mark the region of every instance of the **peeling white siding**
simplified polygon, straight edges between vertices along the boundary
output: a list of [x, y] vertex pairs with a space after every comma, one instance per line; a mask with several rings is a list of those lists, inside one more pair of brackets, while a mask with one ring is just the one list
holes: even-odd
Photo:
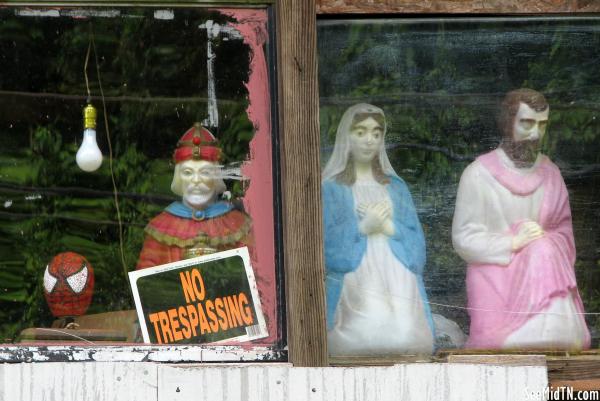
[[146, 362], [81, 362], [77, 363], [28, 363], [0, 365], [0, 401], [180, 401], [301, 401], [431, 401], [435, 400], [446, 401], [471, 400], [484, 401], [508, 400], [515, 401], [528, 399], [526, 391], [533, 392], [543, 390], [547, 384], [546, 366], [499, 366], [468, 364], [439, 364], [431, 363], [405, 364], [388, 367], [322, 368], [295, 368], [283, 363], [235, 365], [216, 364], [212, 365], [168, 365]]
[[266, 347], [245, 348], [240, 346], [208, 346], [200, 347], [192, 345], [174, 346], [164, 346], [158, 347], [150, 345], [139, 345], [137, 346], [13, 346], [0, 347], [0, 363], [5, 362], [65, 362], [69, 361], [82, 362], [211, 362], [223, 361], [232, 362], [257, 361], [280, 361], [286, 359], [285, 354]]
[[4, 365], [2, 370], [4, 383], [3, 394], [3, 400], [20, 401], [98, 401], [108, 400], [149, 401], [156, 400], [157, 388], [157, 364], [119, 363], [47, 363], [25, 364], [18, 364]]

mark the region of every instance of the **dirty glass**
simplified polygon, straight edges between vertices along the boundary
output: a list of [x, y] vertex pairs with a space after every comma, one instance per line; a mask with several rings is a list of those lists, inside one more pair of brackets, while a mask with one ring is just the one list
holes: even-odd
[[[49, 8], [8, 8], [0, 9], [0, 259], [0, 334], [3, 343], [82, 342], [86, 344], [142, 341], [127, 273], [135, 270], [238, 247], [248, 246], [269, 332], [253, 344], [272, 345], [281, 339], [276, 292], [275, 221], [271, 115], [269, 9]], [[227, 271], [213, 282], [223, 291], [234, 291], [238, 281], [226, 279]], [[188, 183], [206, 179], [201, 190]]]
[[554, 349], [575, 351], [598, 347], [600, 300], [599, 158], [600, 140], [599, 100], [600, 20], [596, 18], [529, 18], [320, 20], [318, 30], [321, 149], [329, 353], [333, 356], [382, 356], [433, 353], [457, 348], [507, 350]]

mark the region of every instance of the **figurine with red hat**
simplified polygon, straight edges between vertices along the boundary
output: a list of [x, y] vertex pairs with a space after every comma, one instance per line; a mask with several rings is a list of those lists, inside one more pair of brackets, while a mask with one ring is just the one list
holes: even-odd
[[216, 140], [209, 130], [197, 123], [180, 138], [173, 156], [175, 167], [171, 190], [176, 194], [182, 197], [182, 201], [173, 202], [160, 214], [151, 220], [145, 229], [146, 236], [136, 269], [141, 269], [224, 250], [251, 245], [252, 240], [251, 227], [251, 218], [245, 213], [235, 208], [230, 202], [218, 199], [227, 190], [220, 174], [219, 160], [222, 154]]

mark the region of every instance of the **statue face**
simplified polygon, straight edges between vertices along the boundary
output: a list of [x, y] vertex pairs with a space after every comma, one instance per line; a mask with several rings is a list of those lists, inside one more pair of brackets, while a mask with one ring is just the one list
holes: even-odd
[[532, 165], [536, 159], [540, 149], [540, 143], [545, 133], [549, 113], [549, 109], [539, 112], [536, 111], [526, 104], [521, 102], [513, 123], [511, 140], [506, 144], [505, 149], [510, 158], [520, 167], [527, 167]]
[[217, 167], [214, 163], [207, 161], [188, 160], [181, 163], [179, 169], [179, 176], [181, 183], [183, 202], [189, 206], [198, 209], [204, 209], [215, 201], [217, 193], [216, 183]]
[[374, 158], [378, 153], [383, 140], [383, 128], [376, 120], [371, 117], [369, 117], [353, 125], [350, 132], [350, 152], [353, 158], [356, 163], [371, 163]]
[[539, 142], [544, 136], [547, 124], [549, 112], [549, 107], [539, 113], [526, 104], [521, 102], [514, 121], [513, 130], [513, 140], [516, 142], [526, 141]]

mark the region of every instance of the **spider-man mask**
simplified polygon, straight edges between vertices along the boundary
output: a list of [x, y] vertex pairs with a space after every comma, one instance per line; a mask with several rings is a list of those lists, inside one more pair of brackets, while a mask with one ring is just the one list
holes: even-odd
[[49, 307], [54, 317], [75, 316], [83, 315], [89, 307], [93, 293], [94, 281], [94, 276], [92, 267], [88, 261], [82, 256], [73, 252], [64, 252], [55, 256], [45, 270], [44, 275], [44, 293]]

